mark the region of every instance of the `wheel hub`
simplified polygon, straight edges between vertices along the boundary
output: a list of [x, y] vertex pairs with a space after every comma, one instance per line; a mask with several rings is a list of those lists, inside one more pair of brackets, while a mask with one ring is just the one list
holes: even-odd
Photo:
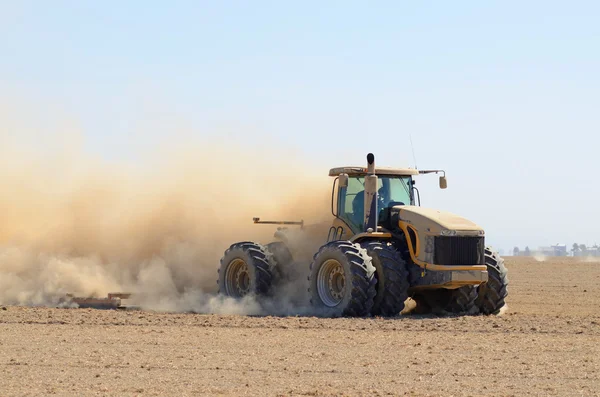
[[235, 297], [242, 297], [250, 292], [251, 283], [250, 282], [250, 276], [248, 266], [244, 260], [238, 258], [231, 261], [227, 268], [225, 280], [225, 288], [228, 295]]
[[345, 295], [346, 289], [345, 274], [342, 264], [336, 260], [332, 259], [325, 261], [319, 270], [317, 277], [317, 291], [322, 302], [329, 307], [335, 307], [342, 301]]

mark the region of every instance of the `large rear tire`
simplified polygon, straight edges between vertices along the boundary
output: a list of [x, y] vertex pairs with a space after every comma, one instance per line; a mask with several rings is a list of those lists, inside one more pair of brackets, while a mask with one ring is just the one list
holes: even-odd
[[273, 278], [266, 249], [261, 245], [251, 242], [242, 242], [231, 245], [225, 252], [220, 262], [218, 285], [219, 285], [219, 293], [235, 298], [241, 298], [247, 295], [265, 295], [269, 292]]
[[376, 270], [377, 285], [372, 314], [387, 317], [397, 316], [405, 308], [405, 302], [408, 298], [408, 290], [409, 286], [406, 262], [399, 251], [392, 246], [381, 242], [368, 242], [363, 245], [372, 260], [372, 263]]
[[506, 304], [505, 299], [508, 294], [508, 281], [507, 270], [503, 260], [498, 253], [486, 247], [485, 252], [485, 260], [488, 272], [488, 282], [481, 284], [478, 288], [478, 297], [476, 303], [480, 312], [487, 315], [494, 314], [498, 314], [502, 308]]
[[310, 302], [317, 315], [328, 317], [337, 317], [344, 316], [361, 317], [370, 315], [373, 306], [376, 293], [376, 285], [375, 270], [367, 253], [360, 245], [347, 241], [334, 241], [323, 245], [315, 255], [310, 266], [309, 287]]

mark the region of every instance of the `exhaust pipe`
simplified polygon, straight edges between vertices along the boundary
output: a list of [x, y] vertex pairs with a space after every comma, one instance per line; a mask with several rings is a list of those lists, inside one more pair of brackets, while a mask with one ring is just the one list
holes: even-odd
[[367, 161], [368, 165], [367, 170], [367, 174], [365, 178], [364, 191], [364, 232], [377, 232], [378, 216], [378, 178], [375, 173], [375, 161], [373, 153], [369, 153], [367, 156]]

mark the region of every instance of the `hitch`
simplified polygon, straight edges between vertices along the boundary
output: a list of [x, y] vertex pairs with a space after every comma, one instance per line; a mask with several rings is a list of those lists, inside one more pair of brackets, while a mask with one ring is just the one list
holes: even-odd
[[253, 220], [254, 224], [264, 224], [285, 225], [299, 225], [302, 229], [304, 225], [304, 220], [298, 221], [261, 221], [259, 217], [254, 217]]

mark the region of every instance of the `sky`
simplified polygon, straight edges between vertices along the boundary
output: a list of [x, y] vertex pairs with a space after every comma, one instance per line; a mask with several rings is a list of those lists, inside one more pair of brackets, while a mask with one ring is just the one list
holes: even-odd
[[[374, 152], [378, 165], [445, 169], [449, 189], [439, 190], [435, 176], [422, 176], [418, 182], [423, 205], [462, 214], [485, 228], [488, 242], [508, 252], [514, 245], [533, 247], [558, 243], [600, 243], [600, 212], [597, 208], [600, 133], [600, 3], [591, 1], [491, 1], [487, 2], [231, 1], [18, 1], [0, 0], [0, 107], [43, 127], [67, 118], [82, 132], [86, 147], [106, 159], [134, 159], [137, 148], [167, 137], [174, 128], [187, 128], [200, 140], [219, 134], [241, 142], [273, 141], [294, 149], [302, 160], [323, 168], [323, 177], [332, 166], [364, 164], [366, 152]], [[48, 127], [48, 136], [57, 132]]]

